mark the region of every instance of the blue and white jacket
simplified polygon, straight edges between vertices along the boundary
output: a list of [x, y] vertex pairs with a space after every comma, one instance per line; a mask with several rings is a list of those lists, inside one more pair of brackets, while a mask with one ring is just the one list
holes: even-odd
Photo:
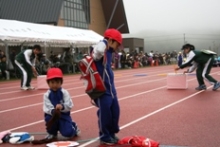
[[47, 115], [52, 115], [54, 110], [55, 109], [57, 104], [61, 104], [63, 107], [62, 111], [61, 109], [61, 114], [68, 115], [70, 115], [70, 112], [73, 106], [73, 103], [70, 95], [68, 91], [62, 88], [61, 88], [56, 91], [48, 90], [44, 95], [43, 100], [44, 98], [43, 103], [43, 110], [46, 116]]
[[[99, 73], [102, 77], [106, 88], [106, 94], [110, 95], [114, 98], [115, 94], [116, 96], [116, 91], [114, 81], [114, 74], [111, 67], [112, 61], [112, 54], [114, 51], [114, 49], [107, 46], [107, 40], [103, 40], [98, 43], [98, 44], [94, 46], [92, 56], [95, 62], [97, 69]], [[104, 58], [105, 55], [106, 61], [107, 62], [103, 62]]]

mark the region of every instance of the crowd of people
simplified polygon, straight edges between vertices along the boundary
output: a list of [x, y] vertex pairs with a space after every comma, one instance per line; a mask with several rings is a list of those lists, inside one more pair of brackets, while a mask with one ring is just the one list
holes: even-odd
[[[177, 62], [182, 60], [182, 53], [181, 55], [181, 59], [175, 51], [171, 52], [163, 53], [154, 52], [152, 51], [148, 53], [144, 53], [143, 51], [138, 52], [135, 50], [126, 53], [124, 50], [120, 50], [115, 52], [112, 55], [113, 58], [112, 63], [112, 68], [115, 69], [134, 68], [148, 66], [165, 65], [177, 63]], [[59, 67], [62, 71], [64, 73], [79, 73], [80, 71], [78, 67], [78, 62], [82, 59], [85, 54], [89, 54], [87, 50], [80, 51], [80, 49], [77, 53], [73, 52], [73, 48], [65, 48], [63, 52], [58, 54], [58, 53], [55, 54], [52, 50], [48, 56], [44, 53], [40, 52], [36, 57], [37, 57], [35, 61], [32, 61], [36, 58], [35, 57], [31, 57], [31, 62], [35, 62], [34, 65], [38, 74], [41, 75], [45, 75], [50, 67]], [[15, 58], [17, 54], [15, 49], [14, 49], [10, 51], [9, 57], [6, 57], [5, 53], [2, 51], [0, 51], [0, 78], [5, 80], [9, 80], [11, 74], [11, 77], [21, 78], [21, 74], [20, 74], [18, 66], [15, 63]], [[8, 64], [6, 64], [6, 60], [9, 60]], [[23, 49], [26, 50], [28, 49]]]
[[160, 53], [151, 51], [150, 53], [145, 53], [142, 51], [139, 52], [139, 53], [135, 50], [130, 52], [124, 53], [126, 52], [122, 50], [122, 51], [114, 53], [113, 56], [114, 56], [113, 63], [112, 63], [114, 68], [116, 69], [125, 68], [134, 68], [147, 66], [166, 65], [177, 63], [178, 59], [177, 57], [177, 53], [175, 51], [166, 53]]

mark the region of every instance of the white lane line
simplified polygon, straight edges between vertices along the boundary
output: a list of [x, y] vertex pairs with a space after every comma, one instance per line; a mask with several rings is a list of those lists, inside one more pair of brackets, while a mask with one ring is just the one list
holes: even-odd
[[[73, 83], [74, 81], [74, 84], [78, 83], [82, 83], [83, 82], [79, 81], [81, 75], [80, 74], [78, 75], [65, 76], [64, 78], [64, 81], [70, 81], [70, 78]], [[122, 78], [117, 76], [119, 74], [124, 76], [122, 77], [129, 77], [136, 73], [137, 73], [137, 71], [130, 71], [126, 72], [114, 72], [115, 76], [115, 79], [120, 78]], [[1, 88], [0, 89], [0, 90], [5, 89], [18, 88], [18, 86], [12, 86], [14, 87], [10, 86], [9, 88], [7, 85], [10, 85], [8, 84], [13, 85], [18, 83], [16, 81], [12, 83], [4, 83], [5, 87], [6, 85], [8, 87]], [[154, 74], [152, 73], [162, 72], [161, 70], [150, 70], [148, 71], [144, 71], [145, 73], [148, 72], [148, 74]], [[33, 86], [35, 85], [36, 87], [37, 81], [36, 79], [32, 81]], [[65, 82], [65, 85], [73, 84], [71, 83], [67, 84], [69, 82]], [[164, 72], [168, 71], [167, 72], [171, 70], [164, 70], [162, 71]], [[139, 72], [143, 71], [141, 70], [139, 71], [138, 72]]]
[[[119, 101], [130, 98], [144, 94], [158, 90], [165, 88], [167, 87], [165, 86], [163, 86], [161, 87], [147, 91], [136, 94], [123, 97], [120, 99], [119, 100]], [[38, 121], [24, 125], [20, 126], [15, 128], [9, 129], [8, 130], [12, 131], [23, 128], [37, 124], [44, 122], [44, 120], [39, 120], [41, 121]], [[96, 106], [92, 106], [88, 107], [74, 111], [71, 112], [71, 114], [87, 110], [95, 107]]]
[[[33, 106], [37, 106], [43, 104], [41, 101], [40, 103], [30, 104], [32, 105], [27, 105], [23, 106], [10, 109], [8, 109], [0, 111], [0, 114], [3, 113], [12, 111], [21, 109], [28, 108]], [[131, 86], [138, 85], [146, 83], [149, 83], [162, 80], [164, 79], [156, 79], [158, 80], [154, 80], [143, 82], [142, 82], [131, 84], [126, 85], [117, 87], [115, 88], [119, 89]], [[82, 95], [77, 95], [70, 97], [73, 98], [77, 98], [82, 96], [86, 96], [88, 94], [80, 94]]]
[[[77, 85], [78, 84], [82, 84], [82, 80], [81, 82], [80, 79], [76, 79], [78, 80], [76, 81], [73, 80], [75, 79], [68, 78], [69, 80], [65, 79], [63, 80], [68, 81], [67, 83], [66, 81], [65, 84], [63, 86], [69, 85], [73, 84], [71, 85], [76, 84]], [[17, 91], [12, 91], [1, 93], [0, 94], [3, 94], [1, 95], [6, 94], [18, 92], [21, 92], [21, 90], [15, 90]], [[123, 78], [127, 77], [131, 77], [134, 73], [138, 73], [137, 72], [133, 72], [128, 75], [126, 76], [123, 76]], [[12, 86], [14, 87], [0, 88], [0, 90], [5, 89], [9, 89], [18, 87], [17, 88], [19, 87], [17, 86]], [[136, 79], [140, 79], [144, 77], [137, 77], [139, 78], [135, 77], [137, 78], [127, 79], [129, 80], [123, 80], [126, 81], [131, 80], [134, 79], [132, 80]], [[147, 76], [147, 79], [149, 77], [158, 76], [156, 75], [150, 75], [152, 76]], [[153, 73], [157, 73], [162, 71], [157, 71], [159, 72], [149, 72], [150, 74]], [[120, 77], [115, 76], [115, 79], [119, 78], [122, 79]], [[169, 70], [163, 70], [166, 71], [171, 71]], [[69, 83], [70, 80], [70, 79], [71, 79], [71, 83], [70, 81]], [[123, 74], [122, 72], [121, 74]], [[121, 79], [120, 81], [122, 81]], [[35, 84], [34, 86], [36, 86]]]
[[[135, 120], [120, 127], [121, 130], [130, 126], [143, 120], [162, 111], [171, 107], [178, 104], [191, 98], [194, 96], [199, 94], [203, 92], [204, 90], [197, 92], [193, 94], [183, 98], [177, 101], [165, 106], [166, 107], [163, 107], [153, 112], [139, 118]], [[91, 144], [99, 140], [99, 137], [96, 138], [90, 141], [79, 146], [80, 147], [86, 147], [86, 146]], [[208, 86], [208, 89], [212, 87], [211, 85], [209, 88]]]
[[[128, 96], [123, 97], [119, 99], [119, 101], [130, 98], [144, 94], [152, 92], [158, 90], [165, 88], [167, 87], [165, 86], [161, 86], [163, 87], [160, 87], [153, 89], [143, 92]], [[42, 123], [40, 122], [44, 122], [44, 120], [39, 121], [35, 122], [20, 126], [21, 127], [18, 127], [10, 129], [12, 131], [23, 128], [37, 124]], [[71, 114], [87, 110], [95, 107], [93, 106], [89, 106], [91, 107], [88, 107], [81, 109], [71, 112]], [[187, 81], [191, 81], [195, 79], [196, 78], [189, 80]]]
[[[130, 98], [136, 96], [144, 94], [155, 91], [156, 90], [162, 89], [167, 87], [165, 86], [163, 86], [155, 89], [149, 90], [151, 91], [147, 91], [140, 93], [136, 94], [124, 97], [123, 97], [120, 99], [118, 100], [120, 101], [124, 99]], [[7, 130], [13, 131], [16, 130], [30, 126], [44, 122], [44, 120], [39, 120], [41, 121], [38, 121], [24, 125], [14, 128], [10, 129]], [[71, 112], [71, 114], [87, 110], [95, 107], [93, 106], [89, 106], [91, 107], [87, 107], [83, 109], [81, 109]], [[191, 81], [195, 79], [196, 78], [189, 80], [187, 81]], [[196, 93], [200, 93], [203, 91], [200, 91]], [[207, 88], [208, 90], [211, 86]], [[179, 102], [177, 101], [178, 102], [173, 102], [175, 103]], [[181, 101], [180, 99], [179, 101]], [[82, 145], [81, 147], [83, 147]]]
[[[18, 107], [10, 109], [0, 111], [0, 114], [3, 113], [12, 111], [22, 109], [31, 107], [40, 105], [43, 103], [41, 102], [39, 103], [33, 104], [25, 106]], [[145, 82], [141, 82], [133, 84], [129, 84], [124, 86], [115, 87], [118, 89], [131, 86], [142, 84], [147, 83], [149, 83], [162, 80], [165, 79], [164, 77], [163, 79], [153, 80]], [[86, 96], [86, 94], [82, 94], [80, 95], [73, 96], [70, 98], [75, 98], [83, 96]], [[154, 91], [154, 89], [150, 90], [148, 90], [149, 92]], [[193, 79], [187, 81], [191, 81], [195, 79], [194, 77]], [[121, 98], [121, 100], [123, 99], [125, 98]], [[129, 98], [129, 97], [130, 96], [126, 97]]]
[[[46, 89], [44, 93], [35, 94], [26, 96], [17, 97], [8, 99], [9, 98], [5, 99], [7, 98], [0, 100], [0, 102], [5, 101], [13, 100], [23, 98], [34, 96], [41, 95], [45, 93], [46, 91]], [[121, 80], [116, 81], [115, 84], [126, 81], [127, 82], [128, 81], [140, 79], [143, 79], [143, 77], [139, 77], [137, 78], [133, 78]], [[84, 86], [82, 86], [81, 87], [69, 88], [65, 90], [70, 90], [84, 88]], [[16, 91], [12, 92], [0, 93], [0, 95], [3, 94], [1, 95], [6, 94], [17, 92], [18, 91]], [[148, 76], [144, 78], [153, 77], [157, 75], [151, 75], [153, 76]], [[24, 92], [26, 91], [21, 91], [20, 89], [20, 92]], [[81, 83], [82, 85], [82, 82]]]

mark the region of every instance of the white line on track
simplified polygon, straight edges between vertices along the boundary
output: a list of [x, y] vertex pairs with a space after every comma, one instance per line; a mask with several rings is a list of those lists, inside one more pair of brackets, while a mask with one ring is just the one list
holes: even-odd
[[[121, 130], [130, 126], [143, 120], [162, 111], [178, 104], [189, 99], [194, 97], [194, 96], [199, 94], [203, 92], [204, 90], [197, 92], [181, 99], [172, 103], [161, 108], [156, 110], [156, 111], [153, 112], [141, 117], [126, 124], [120, 127]], [[90, 141], [79, 146], [80, 147], [85, 147], [99, 140], [99, 137], [96, 138]], [[208, 88], [208, 89], [212, 87], [211, 86], [209, 87]]]
[[[119, 99], [119, 101], [123, 100], [137, 96], [148, 93], [156, 91], [167, 87], [165, 86], [161, 86], [163, 87], [160, 87], [153, 89], [143, 92], [142, 92], [135, 94], [123, 97]], [[44, 122], [44, 120], [39, 120], [41, 121], [38, 121], [24, 125], [14, 128], [8, 130], [12, 131], [16, 130], [30, 126]], [[92, 106], [88, 107], [74, 111], [71, 112], [71, 114], [84, 111], [95, 107], [96, 106]], [[188, 80], [189, 81], [195, 80], [195, 78]]]
[[[0, 100], [0, 102], [5, 101], [18, 99], [16, 98], [24, 98], [34, 96], [41, 95], [45, 93], [46, 92], [42, 93], [36, 94], [25, 96], [18, 97], [7, 99], [9, 98]], [[139, 79], [143, 79], [143, 77], [136, 77], [138, 78], [133, 78], [121, 80], [116, 81], [115, 84], [118, 83], [126, 81], [136, 80]], [[13, 91], [2, 93], [0, 95], [9, 94], [9, 93], [22, 92], [29, 92], [27, 91], [23, 91], [19, 90], [21, 91]], [[71, 90], [75, 89], [84, 88], [83, 86], [79, 87], [65, 89], [67, 90]], [[157, 76], [158, 75], [154, 75], [150, 76], [146, 76], [146, 78], [153, 77]], [[82, 82], [80, 83], [82, 84]]]
[[[150, 116], [159, 112], [172, 106], [182, 102], [204, 91], [200, 91], [198, 92], [197, 92], [182, 99], [168, 105], [151, 113], [144, 116], [125, 125], [120, 128], [122, 129], [128, 127], [127, 125], [129, 125], [130, 123], [130, 125], [142, 120]], [[151, 90], [136, 94], [128, 96], [122, 97], [119, 101], [133, 97], [144, 94], [155, 91], [161, 89], [165, 88], [167, 86], [161, 86], [163, 87], [159, 87]], [[42, 120], [38, 121], [24, 125], [14, 128], [10, 129], [12, 131], [16, 130], [30, 126], [44, 122], [45, 121]], [[94, 106], [89, 106], [91, 107], [88, 107], [81, 109], [71, 112], [71, 114], [87, 110], [94, 108]], [[190, 81], [195, 79], [190, 79], [192, 80], [187, 80]], [[210, 87], [212, 86], [208, 87], [208, 90]], [[80, 147], [84, 147], [82, 146], [84, 145], [80, 146]]]
[[[83, 82], [79, 81], [79, 77], [76, 78], [76, 76], [68, 77], [70, 76], [66, 77], [65, 76], [64, 80], [67, 81], [67, 82], [65, 82], [64, 86], [72, 84], [78, 84], [76, 83], [80, 84]], [[137, 73], [136, 71], [134, 72], [129, 72], [131, 73], [127, 72], [130, 74], [124, 75], [123, 74], [125, 73], [121, 72], [123, 73], [119, 73], [121, 76], [122, 74], [124, 79], [124, 77], [129, 77], [133, 75], [131, 74]], [[161, 71], [160, 69], [160, 71], [148, 72], [148, 74], [158, 73], [159, 72], [159, 73], [164, 72], [171, 71], [169, 70], [165, 70]], [[0, 90], [15, 88], [17, 88], [20, 86], [9, 86], [11, 87], [0, 88]], [[15, 92], [19, 92], [22, 90], [18, 90], [14, 91], [10, 91], [11, 93]], [[117, 74], [113, 73], [115, 74], [115, 79], [119, 78], [121, 78], [116, 76]], [[72, 82], [68, 82], [69, 81], [70, 81], [69, 79], [71, 79], [71, 81]], [[13, 84], [12, 82], [10, 85]], [[78, 80], [76, 81], [73, 80]], [[149, 75], [148, 77], [150, 77]], [[36, 82], [35, 84], [37, 84]], [[3, 94], [2, 92], [1, 94]], [[16, 83], [17, 85], [17, 82]]]
[[[18, 107], [10, 109], [0, 111], [0, 114], [3, 113], [12, 111], [21, 109], [28, 108], [33, 106], [37, 106], [42, 104], [42, 102], [38, 103], [37, 103], [29, 105]], [[126, 85], [122, 86], [116, 87], [118, 89], [127, 87], [131, 86], [138, 85], [146, 83], [151, 83], [157, 81], [163, 80], [166, 78], [162, 79], [152, 80], [150, 81], [142, 82], [131, 84]], [[82, 96], [86, 96], [88, 94], [80, 94], [82, 95], [77, 95], [70, 97], [73, 98], [77, 98]]]

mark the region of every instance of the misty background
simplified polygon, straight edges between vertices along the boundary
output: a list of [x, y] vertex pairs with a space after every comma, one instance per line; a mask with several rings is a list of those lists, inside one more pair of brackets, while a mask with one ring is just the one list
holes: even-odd
[[143, 38], [145, 42], [145, 51], [149, 52], [152, 50], [162, 52], [176, 51], [180, 51], [183, 44], [188, 43], [195, 45], [196, 49], [209, 49], [214, 51], [220, 54], [220, 21], [219, 17], [220, 11], [220, 0], [134, 0], [123, 0], [124, 4], [128, 23], [130, 34], [123, 34], [124, 38], [132, 37], [137, 38]]

